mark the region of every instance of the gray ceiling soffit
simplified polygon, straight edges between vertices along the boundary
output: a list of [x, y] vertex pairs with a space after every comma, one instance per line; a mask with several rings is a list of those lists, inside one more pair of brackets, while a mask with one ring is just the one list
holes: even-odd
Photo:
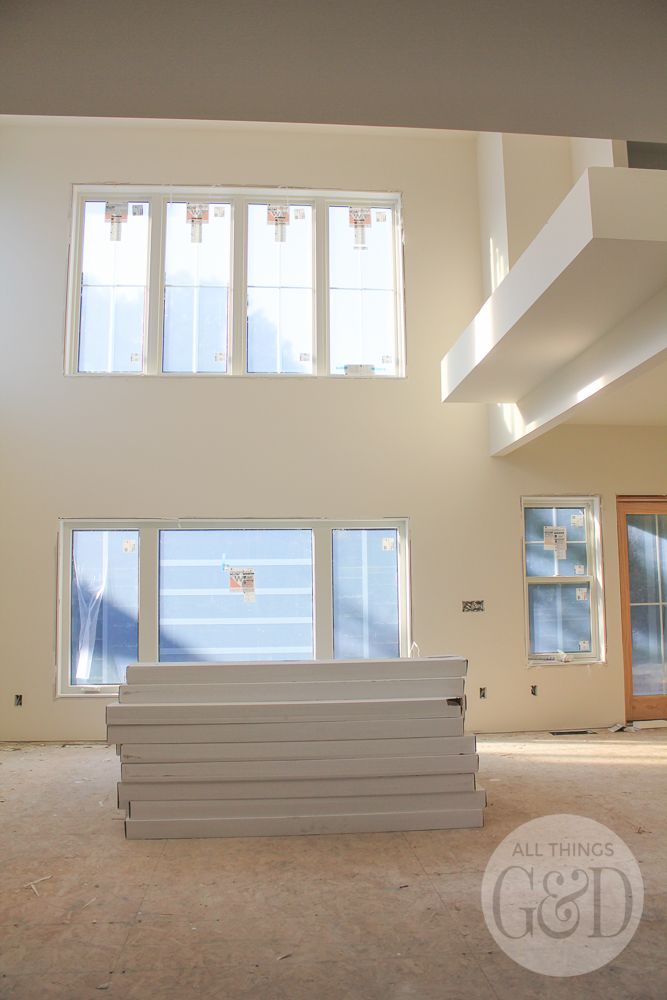
[[649, 141], [667, 141], [667, 3], [663, 0], [338, 0], [189, 0], [2, 0], [0, 7], [0, 114], [302, 122], [419, 127], [609, 137]]

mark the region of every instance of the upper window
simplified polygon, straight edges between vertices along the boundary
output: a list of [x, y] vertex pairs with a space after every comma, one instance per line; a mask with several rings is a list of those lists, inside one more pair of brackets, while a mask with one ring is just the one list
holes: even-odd
[[564, 662], [572, 660], [602, 660], [604, 655], [603, 644], [602, 586], [599, 522], [599, 505], [595, 498], [528, 498], [523, 500], [524, 534], [524, 558], [528, 635], [528, 659], [537, 662]]
[[73, 245], [70, 264], [67, 372], [94, 374], [151, 374], [312, 375], [397, 377], [404, 375], [404, 345], [400, 198], [396, 195], [277, 190], [130, 188], [75, 188]]
[[135, 662], [219, 662], [301, 660], [339, 658], [392, 658], [407, 654], [407, 588], [406, 525], [404, 521], [350, 523], [319, 520], [259, 522], [63, 522], [61, 535], [60, 646], [60, 691], [68, 693], [124, 683], [127, 664]]

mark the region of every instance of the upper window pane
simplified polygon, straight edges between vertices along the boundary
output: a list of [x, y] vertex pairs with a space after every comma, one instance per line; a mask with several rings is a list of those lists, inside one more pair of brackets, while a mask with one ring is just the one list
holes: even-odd
[[231, 207], [229, 203], [180, 202], [169, 202], [166, 211], [163, 369], [167, 372], [226, 372], [228, 364], [231, 269]]
[[313, 577], [312, 532], [308, 529], [254, 529], [198, 530], [166, 530], [160, 532], [160, 551], [159, 656], [162, 661], [208, 661], [296, 660], [313, 658]]
[[72, 535], [71, 588], [71, 685], [119, 684], [124, 682], [127, 664], [138, 659], [138, 590], [139, 534], [137, 530], [74, 530]]
[[147, 282], [149, 230], [149, 202], [125, 202], [85, 201], [84, 212], [79, 336], [78, 371], [83, 372], [141, 372], [143, 368]]
[[391, 376], [398, 374], [398, 343], [396, 290], [395, 213], [391, 208], [330, 206], [328, 211], [329, 231], [329, 299], [330, 373], [342, 375], [363, 365], [362, 373]]
[[590, 573], [587, 541], [586, 512], [585, 508], [563, 507], [528, 508], [524, 509], [525, 529], [525, 558], [527, 577], [543, 577], [584, 576]]
[[334, 529], [333, 534], [333, 588], [334, 654], [335, 658], [391, 658], [400, 656], [398, 542], [397, 529], [378, 529]]
[[313, 370], [314, 312], [313, 267], [313, 209], [307, 205], [275, 205], [265, 203], [248, 205], [247, 288], [247, 370], [251, 373], [276, 373], [311, 374]]

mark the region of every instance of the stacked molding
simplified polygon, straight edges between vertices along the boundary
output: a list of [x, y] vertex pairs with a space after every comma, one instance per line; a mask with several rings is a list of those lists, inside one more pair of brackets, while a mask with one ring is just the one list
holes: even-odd
[[453, 657], [432, 658], [233, 664], [144, 664], [130, 666], [117, 703], [107, 706], [108, 741], [116, 743], [122, 764], [117, 803], [126, 810], [125, 835], [132, 839], [289, 835], [482, 827], [485, 792], [474, 787], [478, 763], [474, 734], [464, 734], [464, 684], [468, 661]]

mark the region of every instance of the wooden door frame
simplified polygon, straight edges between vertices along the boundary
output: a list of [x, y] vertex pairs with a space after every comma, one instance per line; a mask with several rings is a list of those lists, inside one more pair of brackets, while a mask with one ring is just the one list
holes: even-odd
[[633, 696], [632, 660], [632, 639], [630, 605], [629, 559], [626, 524], [626, 515], [634, 513], [641, 514], [667, 514], [667, 496], [618, 496], [616, 501], [619, 554], [620, 597], [621, 607], [622, 641], [624, 668], [625, 702], [626, 721], [638, 721], [664, 718], [667, 696]]

